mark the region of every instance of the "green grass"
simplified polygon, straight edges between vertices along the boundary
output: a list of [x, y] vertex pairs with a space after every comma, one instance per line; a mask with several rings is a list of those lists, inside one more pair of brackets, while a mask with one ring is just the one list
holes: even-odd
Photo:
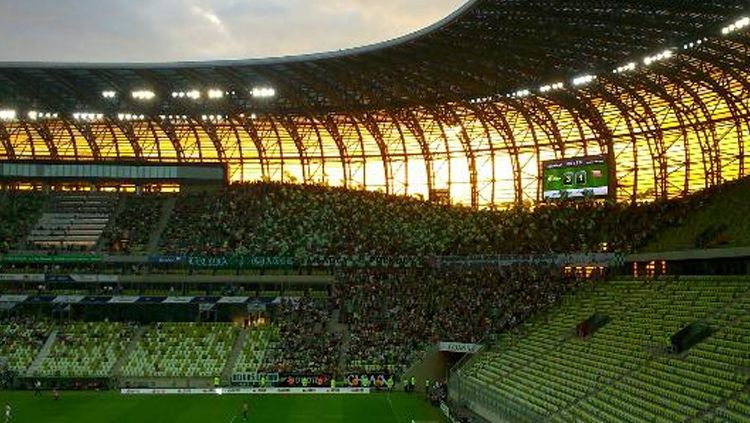
[[[244, 400], [250, 404], [250, 422], [283, 422], [306, 423], [321, 422], [330, 423], [355, 421], [359, 423], [378, 422], [444, 422], [439, 411], [428, 404], [423, 395], [402, 393], [359, 395], [200, 395], [128, 396], [113, 392], [63, 392], [59, 401], [54, 401], [50, 393], [45, 391], [41, 397], [34, 397], [33, 392], [0, 391], [0, 406], [4, 407], [7, 401], [13, 406], [13, 423], [132, 423], [163, 423], [167, 422], [192, 423], [231, 423], [234, 417], [240, 414]], [[241, 423], [243, 419], [237, 418], [233, 423]]]

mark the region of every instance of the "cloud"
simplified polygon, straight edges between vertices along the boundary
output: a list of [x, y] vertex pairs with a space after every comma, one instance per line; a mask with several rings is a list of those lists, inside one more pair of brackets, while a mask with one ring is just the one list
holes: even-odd
[[0, 60], [83, 61], [108, 61], [112, 62], [202, 60], [279, 56], [350, 48], [397, 37], [432, 24], [462, 5], [465, 0], [30, 0], [18, 1], [4, 0], [0, 5]]
[[192, 12], [205, 19], [209, 22], [219, 28], [223, 32], [227, 32], [222, 21], [216, 14], [210, 11], [205, 10], [199, 6], [195, 5], [191, 7]]

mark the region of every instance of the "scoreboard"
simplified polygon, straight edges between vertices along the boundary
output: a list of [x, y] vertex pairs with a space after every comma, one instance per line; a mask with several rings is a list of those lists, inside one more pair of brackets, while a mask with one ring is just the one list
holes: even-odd
[[605, 155], [547, 161], [543, 162], [543, 195], [545, 200], [553, 199], [596, 197], [609, 197], [609, 165]]

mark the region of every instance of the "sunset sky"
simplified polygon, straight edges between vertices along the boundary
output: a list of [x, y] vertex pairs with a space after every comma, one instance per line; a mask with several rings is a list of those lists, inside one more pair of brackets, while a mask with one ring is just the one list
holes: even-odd
[[141, 62], [256, 58], [335, 50], [364, 45], [397, 37], [425, 27], [445, 17], [461, 6], [464, 0], [135, 0], [0, 0], [0, 61], [46, 61]]

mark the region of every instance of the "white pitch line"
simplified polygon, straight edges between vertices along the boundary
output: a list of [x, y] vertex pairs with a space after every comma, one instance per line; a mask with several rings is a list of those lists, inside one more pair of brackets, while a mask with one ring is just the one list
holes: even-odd
[[391, 409], [392, 413], [396, 419], [396, 422], [399, 423], [401, 422], [401, 419], [397, 412], [396, 412], [394, 408], [391, 399], [391, 397], [390, 390], [387, 395], [387, 400]]

